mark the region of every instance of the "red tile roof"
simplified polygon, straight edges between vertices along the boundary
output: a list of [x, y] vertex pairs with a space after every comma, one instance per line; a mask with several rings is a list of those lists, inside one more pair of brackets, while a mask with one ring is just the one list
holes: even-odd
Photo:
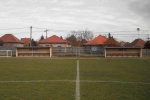
[[4, 35], [0, 38], [0, 39], [2, 42], [11, 43], [24, 43], [13, 35], [11, 34], [6, 34]]
[[30, 43], [30, 38], [21, 38], [21, 40], [22, 42], [27, 44]]
[[46, 39], [40, 40], [39, 43], [43, 44], [48, 43], [53, 44], [51, 43], [55, 43], [58, 44], [56, 43], [64, 44], [68, 43], [68, 42], [55, 35], [52, 36]]
[[143, 49], [145, 42], [145, 41], [141, 39], [135, 39], [131, 44], [132, 47], [142, 47]]
[[96, 38], [92, 40], [87, 42], [85, 45], [104, 45], [107, 40], [108, 39], [104, 36], [98, 35], [100, 36], [94, 37]]
[[116, 39], [112, 38], [108, 38], [106, 42], [105, 43], [106, 46], [115, 47], [120, 47], [120, 45], [118, 41]]

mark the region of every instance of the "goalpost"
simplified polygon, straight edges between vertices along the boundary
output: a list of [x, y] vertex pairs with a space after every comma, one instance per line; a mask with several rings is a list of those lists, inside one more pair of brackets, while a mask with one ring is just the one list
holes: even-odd
[[12, 50], [0, 50], [0, 57], [12, 57]]

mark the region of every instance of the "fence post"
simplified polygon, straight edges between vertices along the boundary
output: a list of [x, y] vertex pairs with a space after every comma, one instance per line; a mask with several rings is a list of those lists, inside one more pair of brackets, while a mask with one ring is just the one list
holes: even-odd
[[140, 50], [140, 59], [142, 56], [142, 47]]
[[52, 48], [48, 49], [51, 51], [49, 51], [50, 53], [50, 59], [52, 56]]

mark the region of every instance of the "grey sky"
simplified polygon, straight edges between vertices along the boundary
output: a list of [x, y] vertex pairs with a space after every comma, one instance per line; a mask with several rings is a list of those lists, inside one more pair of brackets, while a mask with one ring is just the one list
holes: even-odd
[[[79, 30], [88, 29], [96, 32], [111, 31], [117, 31], [128, 30], [126, 31], [136, 30], [137, 27], [141, 27], [139, 28], [146, 30], [150, 28], [149, 18], [150, 16], [150, 0], [0, 0], [0, 29], [10, 28], [23, 27], [28, 27], [32, 25], [32, 26], [45, 28], [57, 30]], [[17, 33], [27, 31], [27, 29], [25, 30], [0, 30], [0, 34], [4, 34], [6, 32], [12, 32]], [[36, 33], [35, 37], [38, 38], [43, 33], [41, 32], [40, 34]], [[23, 36], [28, 37], [28, 35], [24, 33], [25, 34], [20, 36]], [[54, 32], [51, 34], [55, 34]], [[18, 36], [20, 35], [19, 33]]]

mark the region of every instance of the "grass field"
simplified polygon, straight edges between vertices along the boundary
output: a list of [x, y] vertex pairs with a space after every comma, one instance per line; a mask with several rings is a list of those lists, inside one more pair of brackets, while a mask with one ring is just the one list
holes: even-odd
[[[75, 100], [76, 81], [77, 67], [77, 59], [57, 59], [35, 58], [0, 58], [0, 100]], [[150, 59], [79, 59], [80, 77], [80, 99], [83, 100], [149, 100], [150, 96]]]

